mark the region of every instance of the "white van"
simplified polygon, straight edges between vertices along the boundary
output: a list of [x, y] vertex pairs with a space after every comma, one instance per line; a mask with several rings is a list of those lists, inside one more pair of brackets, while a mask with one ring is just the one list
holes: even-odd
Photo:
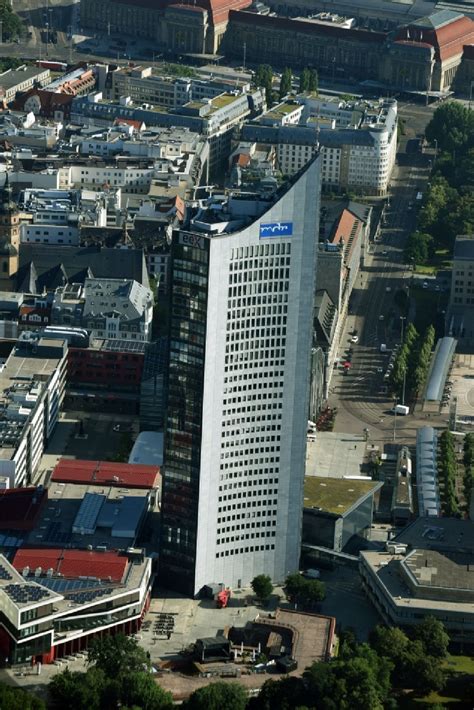
[[408, 406], [399, 404], [398, 404], [391, 410], [393, 414], [405, 416], [409, 414], [410, 411]]

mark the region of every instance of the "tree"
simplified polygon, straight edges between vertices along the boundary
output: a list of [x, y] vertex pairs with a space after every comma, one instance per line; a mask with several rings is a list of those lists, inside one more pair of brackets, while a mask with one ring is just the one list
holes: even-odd
[[294, 573], [287, 576], [285, 583], [285, 591], [287, 595], [290, 600], [297, 599], [303, 591], [305, 584], [305, 579], [298, 573]]
[[173, 706], [173, 700], [171, 694], [163, 690], [149, 673], [144, 671], [122, 672], [118, 669], [112, 676], [107, 676], [103, 671], [93, 667], [88, 669], [86, 673], [65, 671], [53, 677], [49, 685], [50, 694], [56, 705], [63, 710], [103, 710], [103, 708], [136, 707], [145, 710], [171, 710]]
[[120, 680], [120, 694], [119, 699], [121, 704], [129, 707], [136, 706], [148, 710], [171, 710], [174, 705], [173, 698], [171, 694], [160, 687], [149, 672], [137, 672], [125, 674]]
[[273, 71], [271, 66], [267, 64], [263, 64], [258, 66], [255, 74], [255, 82], [257, 86], [263, 88], [265, 91], [265, 96], [267, 105], [270, 106], [272, 102], [273, 98]]
[[89, 669], [86, 673], [76, 672], [72, 672], [67, 669], [61, 673], [54, 676], [50, 682], [48, 687], [55, 704], [63, 710], [101, 710], [102, 702], [101, 698], [106, 684], [106, 679], [104, 673], [96, 669]]
[[311, 604], [317, 603], [322, 601], [325, 597], [325, 587], [324, 583], [317, 580], [306, 580], [303, 590], [304, 599]]
[[416, 264], [426, 264], [433, 252], [434, 242], [433, 237], [429, 234], [423, 232], [415, 231], [409, 235], [405, 245], [405, 259]]
[[245, 688], [241, 685], [235, 683], [215, 682], [208, 685], [193, 692], [189, 698], [183, 705], [184, 710], [224, 710], [245, 710], [247, 703], [247, 694]]
[[293, 77], [291, 69], [286, 66], [283, 71], [282, 76], [280, 82], [280, 87], [279, 96], [282, 100], [286, 95], [290, 93], [292, 89], [292, 83]]
[[3, 683], [0, 683], [0, 708], [7, 710], [46, 710], [46, 705], [40, 698], [22, 689], [9, 686]]
[[107, 677], [112, 678], [127, 672], [142, 671], [149, 667], [149, 660], [144, 649], [139, 646], [136, 640], [121, 634], [117, 634], [114, 636], [107, 636], [93, 641], [89, 649], [88, 662], [103, 672]]
[[2, 23], [2, 30], [3, 38], [7, 38], [19, 36], [23, 33], [23, 25], [21, 19], [14, 13], [9, 0], [0, 0], [0, 20]]
[[338, 659], [326, 664], [317, 663], [312, 665], [304, 674], [311, 698], [317, 698], [316, 708], [323, 710], [382, 710], [390, 689], [390, 673], [393, 667], [387, 658], [379, 657], [376, 652], [366, 644], [360, 644], [355, 649], [352, 657], [342, 659]]
[[405, 654], [401, 668], [397, 679], [399, 687], [410, 688], [417, 690], [424, 694], [442, 689], [445, 684], [445, 674], [441, 666], [440, 659], [435, 658], [426, 654], [423, 644], [419, 640], [411, 642]]
[[405, 329], [404, 342], [410, 348], [416, 341], [419, 336], [418, 332], [416, 328], [413, 323], [409, 323]]
[[405, 654], [410, 642], [406, 634], [400, 629], [396, 627], [386, 627], [378, 624], [373, 630], [370, 635], [370, 645], [379, 655], [388, 658], [394, 663], [396, 668], [399, 665]]
[[308, 68], [305, 68], [300, 72], [299, 90], [301, 93], [309, 91], [310, 81], [310, 72]]
[[261, 601], [265, 601], [271, 595], [273, 588], [271, 578], [267, 575], [262, 574], [255, 577], [252, 581], [251, 585], [254, 592], [257, 597]]
[[309, 70], [309, 74], [308, 89], [309, 91], [318, 94], [319, 79], [317, 70], [313, 68]]
[[457, 102], [449, 101], [437, 108], [425, 131], [425, 135], [427, 139], [432, 145], [436, 145], [436, 141], [439, 150], [451, 152], [454, 150], [461, 150], [472, 143], [474, 128], [474, 116], [472, 111]]
[[306, 579], [297, 573], [295, 573], [288, 576], [285, 582], [285, 590], [288, 597], [291, 601], [313, 604], [322, 601], [325, 597], [325, 584], [317, 580], [312, 580]]
[[447, 655], [447, 651], [449, 643], [449, 637], [445, 630], [444, 625], [433, 616], [426, 616], [422, 622], [415, 627], [414, 634], [415, 639], [418, 639], [423, 645], [425, 653], [436, 658], [443, 658]]
[[258, 696], [250, 700], [248, 704], [248, 710], [292, 710], [296, 707], [301, 708], [305, 706], [309, 701], [308, 694], [304, 684], [301, 678], [292, 676], [287, 676], [278, 681], [269, 680], [264, 683]]

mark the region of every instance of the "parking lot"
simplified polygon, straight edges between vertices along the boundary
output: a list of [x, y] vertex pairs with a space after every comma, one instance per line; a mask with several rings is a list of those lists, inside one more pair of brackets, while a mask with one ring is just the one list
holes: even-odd
[[134, 440], [138, 434], [138, 418], [112, 413], [82, 412], [63, 412], [42, 458], [35, 483], [45, 481], [60, 457], [94, 460], [113, 460], [119, 453], [124, 457], [132, 445]]

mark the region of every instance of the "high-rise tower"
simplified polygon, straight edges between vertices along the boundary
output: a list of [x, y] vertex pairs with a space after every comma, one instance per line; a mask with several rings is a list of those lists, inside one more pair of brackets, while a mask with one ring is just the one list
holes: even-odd
[[222, 582], [232, 587], [247, 586], [254, 576], [264, 572], [277, 582], [299, 567], [314, 300], [320, 190], [320, 158], [316, 155], [304, 169], [272, 196], [241, 194], [211, 204], [194, 218], [188, 231], [175, 232], [172, 241], [170, 339], [161, 540], [161, 583], [194, 595], [207, 583]]

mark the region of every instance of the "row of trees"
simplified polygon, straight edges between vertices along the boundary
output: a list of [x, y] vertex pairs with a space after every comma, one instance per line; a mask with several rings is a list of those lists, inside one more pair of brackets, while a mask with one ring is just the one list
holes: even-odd
[[[308, 579], [297, 573], [288, 575], [286, 579], [285, 584], [285, 592], [289, 600], [295, 603], [311, 606], [321, 601], [325, 598], [325, 584], [317, 580]], [[267, 575], [259, 575], [252, 580], [251, 586], [258, 600], [264, 602], [269, 598], [273, 590], [271, 578]]]
[[[265, 90], [265, 94], [267, 105], [270, 106], [272, 102], [278, 99], [282, 100], [286, 96], [292, 91], [293, 85], [293, 72], [291, 68], [285, 67], [281, 76], [278, 95], [273, 89], [274, 72], [270, 64], [262, 64], [257, 67], [254, 79], [255, 84]], [[318, 74], [315, 68], [304, 68], [300, 74], [299, 83], [299, 92], [318, 92]]]
[[437, 150], [437, 157], [433, 172], [433, 176], [418, 217], [418, 229], [407, 241], [405, 251], [406, 258], [420, 264], [426, 263], [433, 255], [436, 249], [446, 249], [451, 253], [456, 235], [471, 233], [474, 228], [474, 112], [457, 102], [446, 102], [436, 110], [425, 132], [426, 138]]
[[463, 479], [464, 496], [466, 501], [467, 509], [469, 512], [474, 483], [474, 434], [469, 433], [465, 435], [463, 450], [463, 461], [465, 469]]
[[399, 397], [405, 382], [407, 390], [411, 396], [417, 396], [423, 387], [428, 373], [433, 348], [435, 339], [435, 331], [433, 326], [428, 326], [422, 338], [414, 326], [411, 322], [407, 327], [402, 345], [398, 352], [395, 360], [391, 380], [393, 390]]
[[456, 496], [456, 474], [457, 468], [454, 436], [450, 431], [446, 430], [440, 435], [439, 441], [438, 472], [443, 481], [444, 487], [444, 503], [445, 513], [449, 516], [456, 516], [459, 512], [459, 508]]

